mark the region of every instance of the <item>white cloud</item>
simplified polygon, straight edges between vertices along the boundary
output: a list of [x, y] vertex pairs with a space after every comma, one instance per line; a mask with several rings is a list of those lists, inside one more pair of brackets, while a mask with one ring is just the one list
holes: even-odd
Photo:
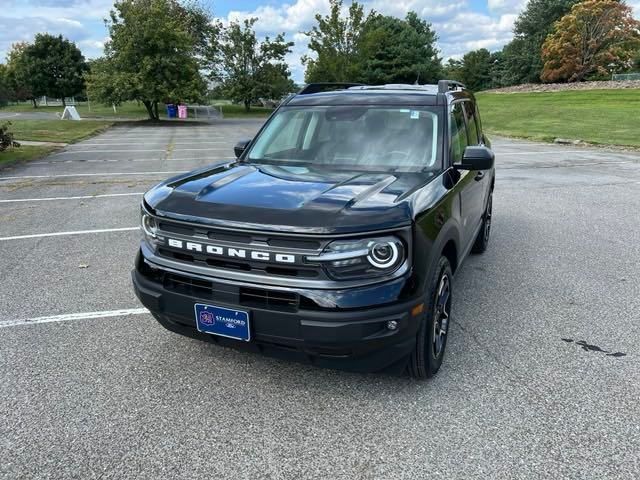
[[487, 4], [490, 11], [497, 13], [509, 13], [518, 12], [522, 10], [526, 4], [528, 0], [488, 0]]
[[[475, 12], [470, 9], [468, 0], [394, 0], [366, 0], [362, 2], [367, 10], [373, 9], [383, 14], [404, 17], [408, 11], [415, 11], [422, 18], [432, 23], [439, 38], [438, 46], [444, 59], [458, 58], [470, 50], [481, 48], [492, 50], [499, 49], [512, 38], [513, 23], [525, 0], [488, 0], [488, 5], [493, 15]], [[299, 58], [308, 52], [307, 37], [299, 33], [308, 30], [315, 24], [315, 13], [328, 14], [329, 4], [328, 0], [295, 0], [294, 3], [277, 6], [268, 5], [259, 7], [253, 11], [233, 11], [228, 14], [224, 21], [237, 21], [253, 17], [259, 18], [254, 28], [261, 35], [271, 35], [284, 31], [288, 39], [295, 42], [293, 52], [286, 57], [295, 80], [301, 83], [304, 75], [304, 68]]]
[[[488, 13], [474, 11], [471, 7], [471, 0], [361, 0], [367, 10], [372, 9], [384, 14], [404, 17], [409, 10], [416, 11], [420, 17], [432, 23], [439, 38], [438, 46], [444, 58], [459, 58], [470, 50], [480, 48], [498, 50], [511, 39], [514, 20], [528, 0], [487, 0]], [[54, 34], [62, 34], [77, 43], [86, 57], [91, 58], [101, 55], [107, 33], [102, 22], [112, 8], [113, 0], [5, 0], [0, 11], [0, 62], [4, 58], [11, 44], [17, 41], [31, 41], [35, 32], [47, 31]], [[257, 17], [256, 30], [260, 36], [273, 35], [284, 31], [288, 40], [295, 42], [292, 53], [286, 56], [295, 81], [302, 81], [304, 69], [299, 58], [308, 52], [307, 39], [301, 32], [308, 31], [315, 23], [315, 14], [327, 15], [329, 8], [329, 0], [285, 0], [280, 6], [276, 0], [264, 0], [264, 4], [251, 11], [238, 7], [223, 18], [225, 22]], [[640, 19], [640, 0], [631, 0], [629, 4], [634, 8], [635, 16]], [[350, 0], [344, 0], [344, 9], [348, 8]]]
[[104, 39], [106, 32], [102, 21], [108, 14], [113, 5], [113, 0], [8, 0], [0, 10], [0, 62], [4, 60], [12, 44], [19, 41], [33, 41], [36, 32], [46, 32], [56, 35], [60, 34], [77, 44], [87, 59], [102, 55]]
[[445, 18], [468, 7], [467, 2], [463, 0], [446, 1], [440, 0], [402, 0], [398, 1], [380, 0], [375, 0], [364, 2], [367, 6], [383, 14], [404, 18], [409, 11], [415, 11], [419, 16], [432, 22]]
[[495, 50], [499, 49], [512, 38], [513, 23], [518, 15], [508, 14], [495, 18], [475, 12], [462, 12], [443, 22], [434, 24], [434, 27], [440, 36], [439, 44], [445, 58], [458, 58], [468, 51], [480, 48], [485, 48], [489, 50]]

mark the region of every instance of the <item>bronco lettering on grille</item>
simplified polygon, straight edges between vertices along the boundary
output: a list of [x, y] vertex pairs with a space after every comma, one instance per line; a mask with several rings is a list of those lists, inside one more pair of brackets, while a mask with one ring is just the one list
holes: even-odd
[[242, 248], [236, 248], [178, 240], [177, 239], [167, 238], [167, 245], [171, 247], [199, 253], [203, 253], [230, 258], [251, 259], [251, 260], [291, 264], [296, 263], [296, 256], [292, 254], [275, 253], [253, 250]]

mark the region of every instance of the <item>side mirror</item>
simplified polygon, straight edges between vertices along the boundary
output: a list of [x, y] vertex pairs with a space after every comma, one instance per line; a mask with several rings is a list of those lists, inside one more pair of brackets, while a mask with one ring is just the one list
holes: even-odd
[[495, 156], [491, 149], [484, 146], [469, 146], [465, 148], [461, 164], [455, 164], [454, 167], [460, 170], [486, 170], [491, 169], [494, 165]]
[[234, 147], [234, 151], [236, 158], [239, 158], [248, 147], [250, 145], [251, 141], [250, 139], [246, 139], [239, 141]]

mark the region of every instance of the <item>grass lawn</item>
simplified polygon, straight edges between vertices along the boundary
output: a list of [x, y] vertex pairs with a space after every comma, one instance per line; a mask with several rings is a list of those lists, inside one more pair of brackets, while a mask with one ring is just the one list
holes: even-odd
[[262, 107], [256, 107], [252, 106], [249, 112], [246, 112], [243, 105], [229, 104], [222, 104], [220, 105], [216, 105], [217, 107], [222, 109], [222, 111], [224, 118], [243, 118], [258, 117], [262, 118], [267, 117], [273, 112], [273, 109]]
[[[142, 103], [132, 102], [126, 102], [121, 105], [116, 107], [116, 112], [114, 112], [112, 107], [96, 103], [91, 103], [91, 109], [86, 102], [76, 104], [76, 109], [82, 118], [110, 118], [115, 117], [135, 120], [148, 118], [147, 111]], [[274, 110], [262, 107], [252, 107], [249, 113], [245, 112], [243, 105], [234, 105], [227, 101], [214, 101], [213, 105], [223, 110], [224, 117], [228, 118], [251, 117], [266, 117]], [[0, 108], [0, 111], [21, 112], [41, 112], [62, 113], [64, 109], [61, 107], [39, 107], [35, 110], [31, 104], [27, 102]], [[166, 104], [159, 104], [158, 108], [161, 119], [166, 118]], [[193, 112], [191, 109], [188, 114], [193, 117]]]
[[479, 105], [484, 128], [489, 133], [551, 142], [554, 138], [577, 139], [597, 144], [640, 146], [640, 89], [607, 90], [570, 91], [547, 93], [514, 93], [510, 94], [480, 93], [476, 95]]
[[[75, 104], [75, 106], [82, 119], [96, 117], [101, 118], [105, 117], [108, 118], [112, 117], [136, 119], [144, 119], [148, 117], [146, 110], [143, 104], [134, 102], [128, 102], [116, 107], [116, 112], [114, 112], [113, 107], [95, 103], [88, 104], [84, 102]], [[35, 110], [30, 102], [23, 102], [25, 103], [14, 104], [3, 107], [0, 110], [15, 112], [46, 112], [63, 114], [64, 108], [60, 106], [40, 106]], [[166, 112], [166, 108], [163, 104], [159, 104], [159, 112]]]
[[113, 123], [106, 121], [82, 120], [83, 121], [60, 120], [12, 120], [9, 129], [14, 135], [15, 140], [45, 141], [69, 143], [80, 140], [105, 129]]
[[22, 161], [27, 161], [42, 157], [55, 150], [55, 147], [43, 146], [22, 146], [17, 148], [13, 148], [0, 152], [0, 167], [6, 166], [7, 164]]

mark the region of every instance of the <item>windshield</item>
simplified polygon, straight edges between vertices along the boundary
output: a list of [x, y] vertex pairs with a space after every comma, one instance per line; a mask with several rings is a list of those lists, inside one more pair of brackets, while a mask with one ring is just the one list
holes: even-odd
[[360, 106], [301, 107], [284, 107], [277, 112], [252, 145], [247, 157], [249, 161], [276, 163], [300, 163], [334, 167], [370, 170], [400, 171], [431, 170], [439, 169], [439, 116], [436, 110], [428, 107]]

